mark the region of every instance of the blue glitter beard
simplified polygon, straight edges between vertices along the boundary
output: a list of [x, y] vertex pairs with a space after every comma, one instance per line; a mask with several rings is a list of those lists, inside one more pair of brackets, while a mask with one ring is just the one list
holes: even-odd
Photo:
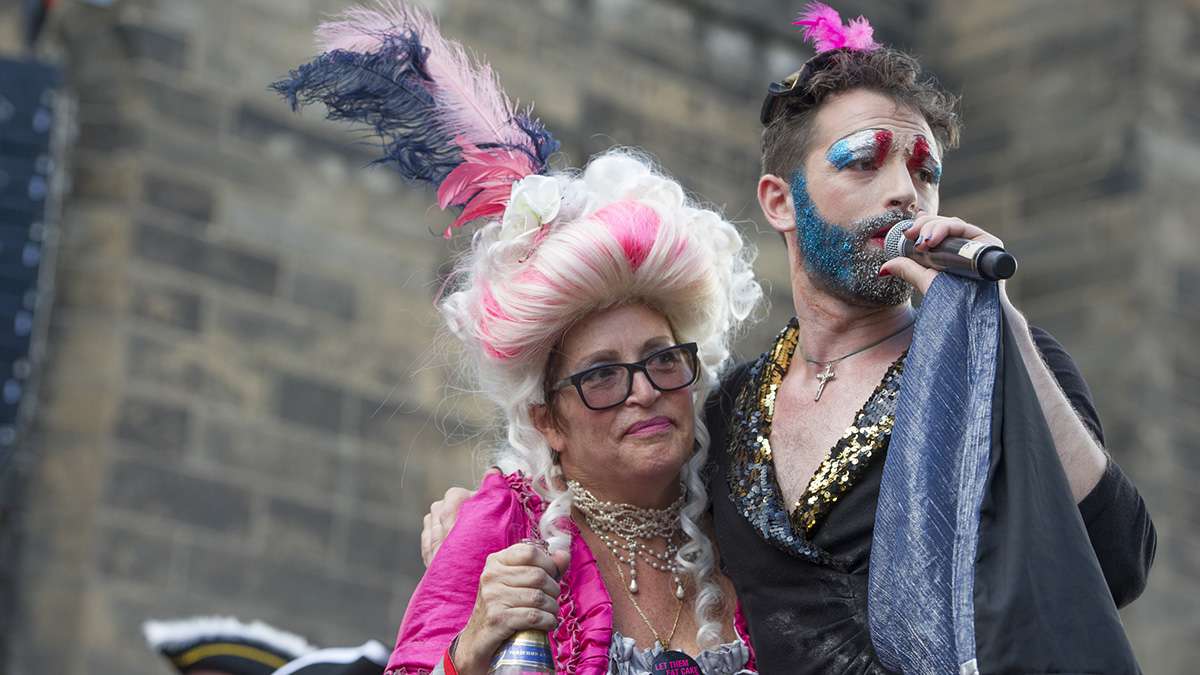
[[795, 171], [791, 183], [791, 191], [796, 212], [797, 238], [807, 269], [837, 286], [848, 290], [853, 280], [851, 257], [854, 252], [855, 240], [853, 234], [824, 220], [817, 212], [816, 207], [808, 193], [805, 179], [800, 171]]
[[911, 295], [912, 287], [898, 277], [877, 277], [878, 268], [887, 260], [882, 250], [867, 248], [867, 241], [871, 233], [902, 220], [906, 214], [898, 210], [886, 212], [854, 223], [848, 228], [840, 227], [822, 219], [807, 190], [806, 180], [798, 170], [793, 176], [790, 187], [796, 212], [797, 240], [806, 270], [813, 279], [833, 293], [853, 303], [876, 306], [894, 306], [907, 301]]

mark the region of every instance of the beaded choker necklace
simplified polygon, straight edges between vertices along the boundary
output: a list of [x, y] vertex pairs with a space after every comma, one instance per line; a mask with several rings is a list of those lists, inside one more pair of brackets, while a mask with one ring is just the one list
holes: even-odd
[[[676, 558], [682, 536], [680, 513], [685, 502], [684, 493], [665, 509], [651, 509], [600, 500], [576, 481], [567, 481], [574, 496], [574, 506], [583, 514], [588, 526], [609, 549], [619, 564], [627, 564], [629, 568], [628, 590], [632, 594], [638, 593], [637, 574], [637, 563], [640, 559], [654, 570], [671, 573], [675, 586], [676, 598], [683, 600], [684, 591]], [[660, 537], [665, 543], [664, 551], [659, 552], [649, 547], [646, 542]]]

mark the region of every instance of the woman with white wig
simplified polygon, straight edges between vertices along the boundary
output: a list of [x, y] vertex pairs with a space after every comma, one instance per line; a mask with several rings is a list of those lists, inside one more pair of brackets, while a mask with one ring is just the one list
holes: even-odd
[[369, 123], [382, 135], [387, 158], [407, 176], [435, 183], [441, 207], [463, 206], [458, 223], [488, 218], [474, 236], [438, 306], [451, 332], [460, 340], [480, 390], [503, 413], [504, 440], [495, 451], [493, 471], [465, 505], [408, 604], [387, 673], [488, 673], [495, 653], [513, 636], [533, 629], [547, 632], [554, 669], [561, 673], [650, 673], [660, 664], [695, 665], [708, 675], [752, 673], [753, 659], [730, 583], [719, 571], [706, 517], [707, 495], [700, 473], [709, 446], [701, 409], [728, 360], [730, 337], [762, 297], [750, 268], [751, 254], [734, 226], [716, 213], [690, 203], [680, 186], [633, 152], [611, 151], [592, 160], [582, 172], [551, 172], [546, 160], [558, 145], [537, 121], [511, 108], [486, 67], [471, 65], [459, 46], [443, 39], [428, 16], [403, 6], [385, 6], [378, 10], [355, 10], [320, 31], [326, 52], [275, 86], [296, 104], [320, 100], [335, 118]]

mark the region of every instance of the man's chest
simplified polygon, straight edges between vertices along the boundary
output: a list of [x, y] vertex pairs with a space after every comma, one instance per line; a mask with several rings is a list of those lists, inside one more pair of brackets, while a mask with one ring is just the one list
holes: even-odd
[[870, 398], [876, 382], [866, 378], [844, 382], [836, 389], [831, 385], [825, 389], [819, 401], [814, 400], [814, 387], [819, 386], [816, 381], [810, 382], [789, 376], [784, 382], [777, 400], [774, 419], [769, 438], [778, 483], [787, 508], [792, 509], [808, 487], [813, 476], [824, 461], [830, 457], [831, 451], [850, 430], [865, 401]]

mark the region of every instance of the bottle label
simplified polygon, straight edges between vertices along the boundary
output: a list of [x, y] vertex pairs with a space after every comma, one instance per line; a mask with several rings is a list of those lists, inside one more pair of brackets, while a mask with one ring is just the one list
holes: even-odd
[[958, 251], [958, 255], [967, 259], [974, 261], [978, 253], [991, 245], [983, 242], [975, 241], [970, 241], [963, 245]]
[[534, 631], [523, 631], [518, 633], [500, 647], [492, 662], [488, 673], [505, 674], [503, 675], [555, 673], [549, 642], [545, 633]]

